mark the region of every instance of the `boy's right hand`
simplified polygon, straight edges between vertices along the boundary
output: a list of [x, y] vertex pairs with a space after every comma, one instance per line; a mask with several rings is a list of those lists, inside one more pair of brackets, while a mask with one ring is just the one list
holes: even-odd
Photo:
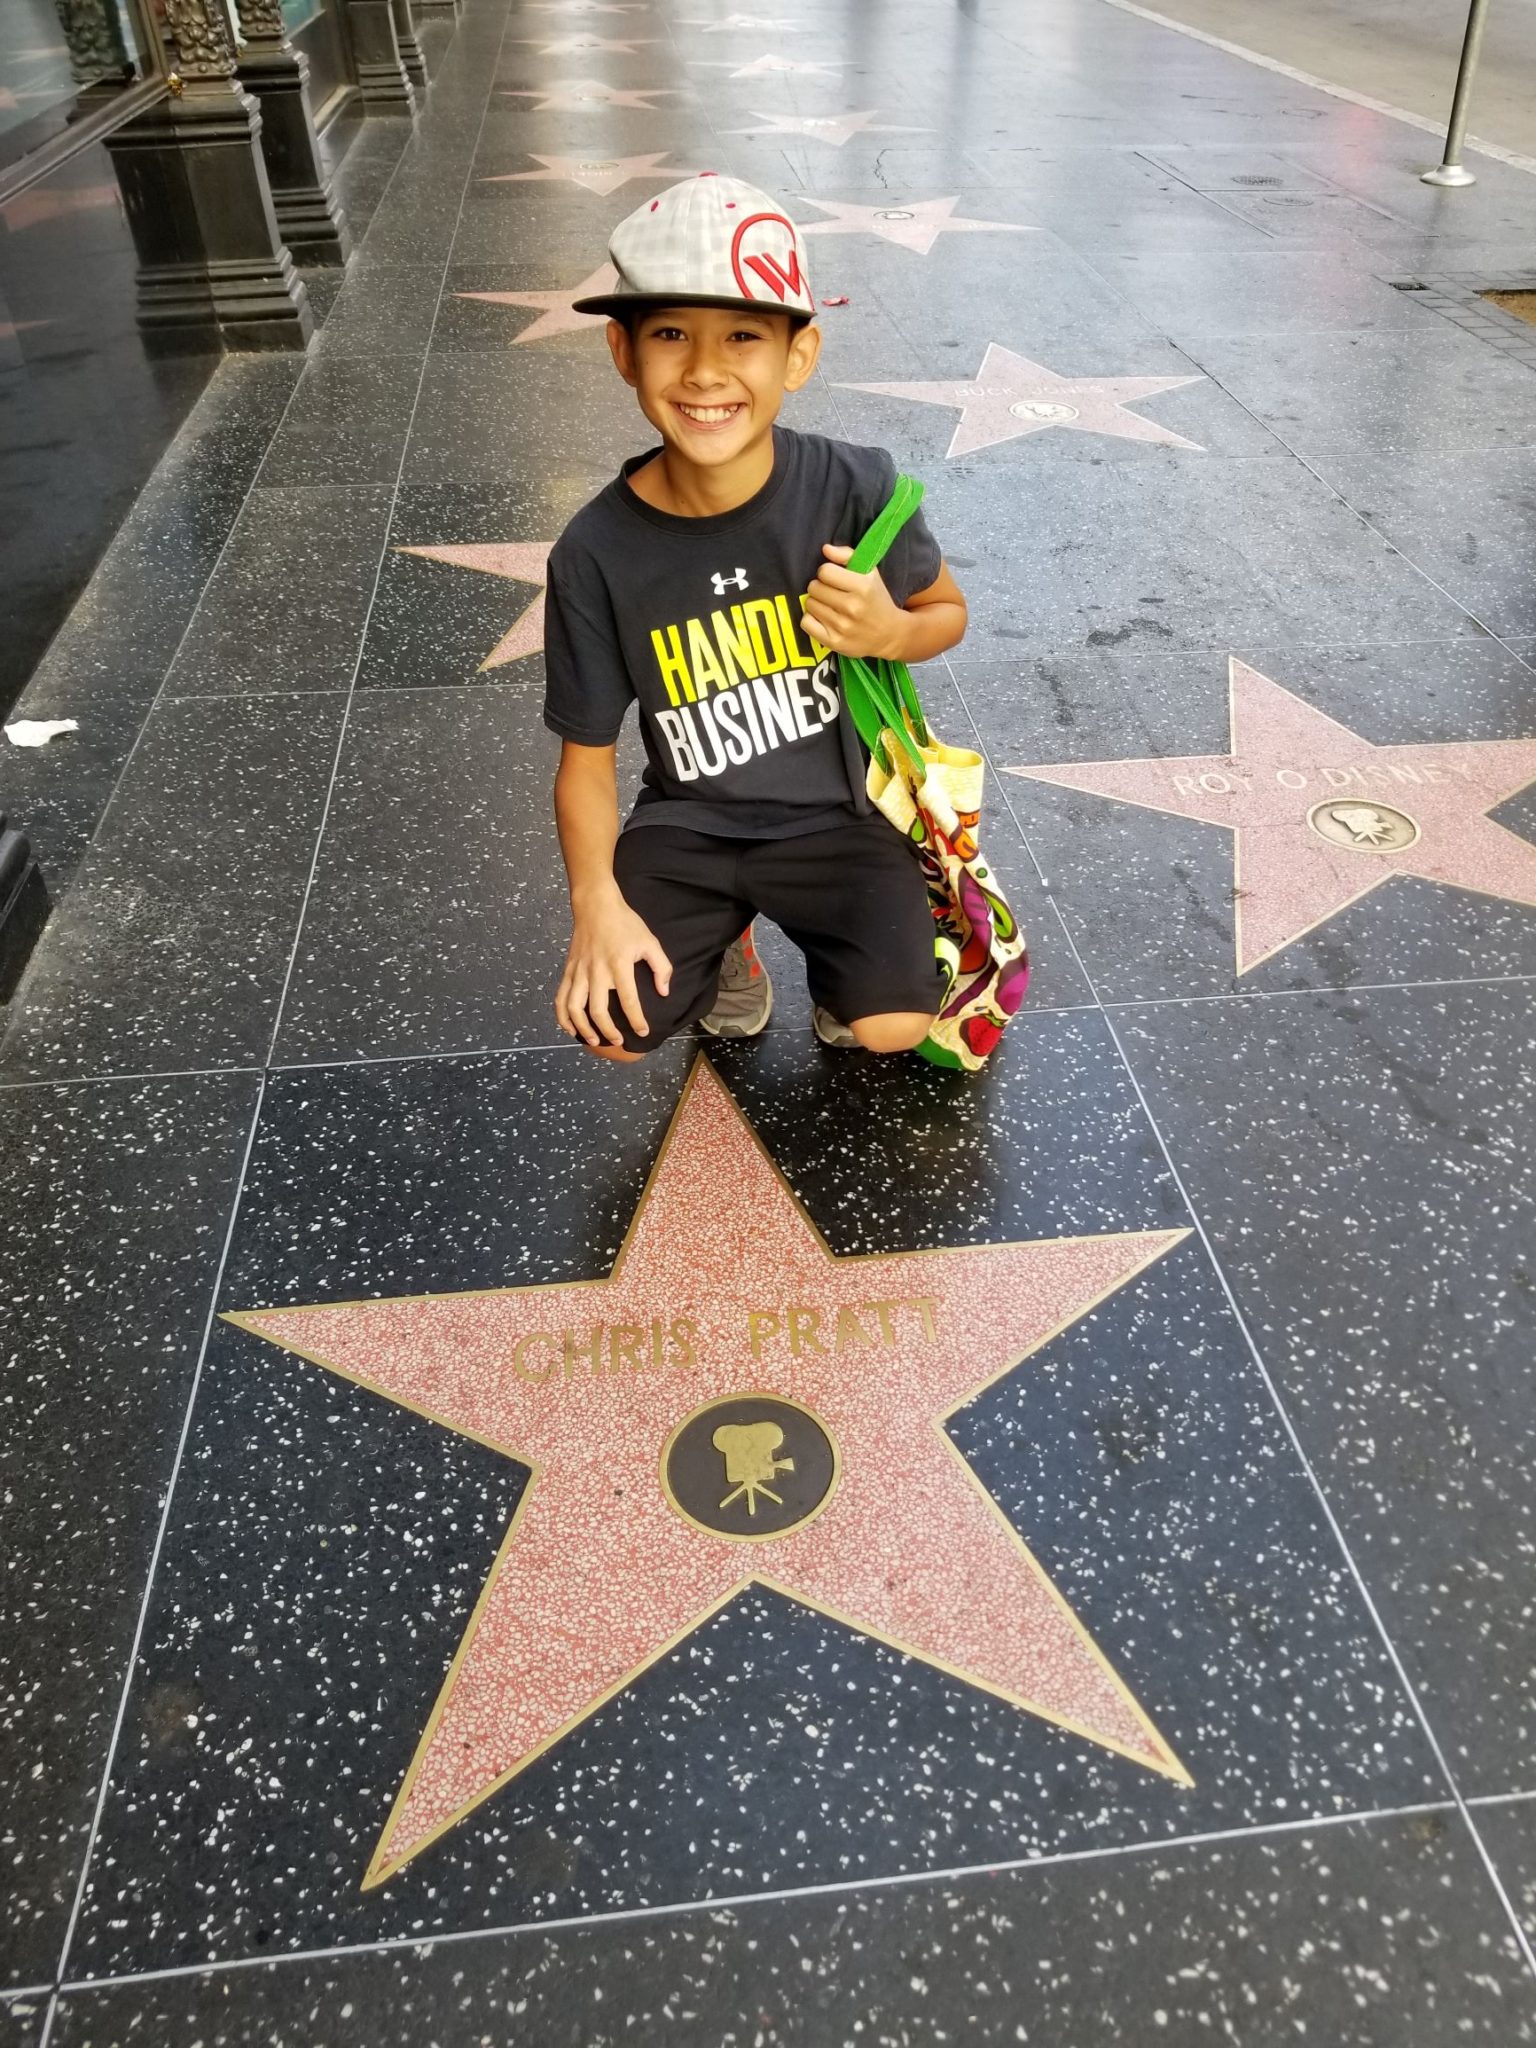
[[647, 1036], [649, 1028], [641, 1006], [635, 976], [636, 965], [643, 960], [650, 968], [659, 994], [669, 993], [672, 966], [659, 941], [616, 890], [598, 906], [577, 911], [567, 961], [554, 1004], [560, 1029], [596, 1049], [604, 1042], [621, 1047], [624, 1036], [610, 1014], [610, 998], [617, 995], [622, 1011], [636, 1035]]

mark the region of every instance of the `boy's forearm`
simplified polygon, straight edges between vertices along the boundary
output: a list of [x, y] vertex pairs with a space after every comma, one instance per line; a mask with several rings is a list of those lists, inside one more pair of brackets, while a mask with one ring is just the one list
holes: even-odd
[[589, 772], [575, 771], [563, 763], [555, 780], [555, 808], [557, 827], [574, 912], [616, 890], [612, 858], [618, 837], [619, 821], [616, 784]]
[[956, 646], [964, 636], [968, 619], [965, 603], [943, 600], [900, 611], [897, 631], [898, 647], [889, 657], [911, 666], [932, 659]]

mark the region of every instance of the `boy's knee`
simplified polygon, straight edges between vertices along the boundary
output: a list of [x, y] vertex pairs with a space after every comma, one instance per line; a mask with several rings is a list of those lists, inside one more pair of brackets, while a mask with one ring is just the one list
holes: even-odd
[[915, 1049], [926, 1038], [934, 1021], [931, 1014], [892, 1012], [851, 1020], [849, 1029], [861, 1047], [876, 1053], [897, 1053]]
[[620, 1063], [636, 1063], [644, 1058], [645, 1054], [609, 1044], [602, 1044], [597, 1046], [585, 1046], [586, 1050], [594, 1057]]

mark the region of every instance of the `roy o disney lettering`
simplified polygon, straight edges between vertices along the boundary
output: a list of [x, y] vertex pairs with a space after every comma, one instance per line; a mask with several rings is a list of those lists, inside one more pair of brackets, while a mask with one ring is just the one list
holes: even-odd
[[666, 740], [679, 782], [715, 776], [781, 746], [810, 738], [838, 719], [840, 701], [829, 650], [814, 639], [792, 609], [788, 593], [754, 599], [652, 630], [651, 641], [669, 708], [657, 709], [654, 721]]
[[[1283, 788], [1299, 791], [1315, 786], [1334, 791], [1371, 788], [1385, 789], [1444, 784], [1455, 774], [1470, 782], [1473, 778], [1464, 767], [1371, 762], [1360, 766], [1325, 766], [1308, 771], [1284, 767], [1274, 771], [1276, 782]], [[1171, 775], [1169, 784], [1180, 796], [1229, 795], [1251, 791], [1256, 777], [1233, 762], [1224, 770], [1207, 770], [1195, 775]]]
[[[662, 1317], [644, 1323], [596, 1323], [579, 1328], [528, 1331], [516, 1338], [510, 1356], [511, 1370], [520, 1379], [538, 1385], [558, 1385], [570, 1380], [690, 1369], [700, 1362], [700, 1327], [689, 1316]], [[811, 1355], [835, 1355], [851, 1350], [895, 1349], [916, 1320], [925, 1341], [936, 1342], [939, 1299], [929, 1296], [876, 1300], [829, 1309], [796, 1303], [747, 1310], [745, 1334], [752, 1359], [762, 1361]]]

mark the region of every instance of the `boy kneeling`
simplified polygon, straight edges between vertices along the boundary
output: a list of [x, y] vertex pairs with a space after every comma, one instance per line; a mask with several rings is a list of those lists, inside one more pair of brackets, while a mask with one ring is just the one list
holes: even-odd
[[[895, 486], [889, 454], [776, 426], [782, 399], [812, 378], [821, 343], [797, 232], [764, 193], [707, 173], [642, 206], [615, 231], [610, 250], [620, 281], [612, 295], [578, 301], [578, 310], [609, 313], [608, 340], [617, 367], [661, 438], [573, 519], [548, 560], [545, 721], [563, 740], [554, 804], [571, 893], [574, 932], [555, 1006], [560, 1027], [600, 1056], [629, 1061], [695, 1021], [715, 1036], [753, 1036], [767, 1026], [773, 991], [752, 945], [751, 919], [763, 913], [804, 952], [816, 1034], [825, 1044], [902, 1052], [927, 1036], [938, 990], [933, 927], [915, 852], [866, 801], [863, 753], [841, 695], [835, 654], [924, 661], [957, 644], [966, 629], [966, 606], [920, 513], [903, 528], [880, 570], [861, 576], [844, 566]], [[638, 703], [647, 764], [636, 807], [620, 832], [615, 761], [617, 735], [631, 700]]]

